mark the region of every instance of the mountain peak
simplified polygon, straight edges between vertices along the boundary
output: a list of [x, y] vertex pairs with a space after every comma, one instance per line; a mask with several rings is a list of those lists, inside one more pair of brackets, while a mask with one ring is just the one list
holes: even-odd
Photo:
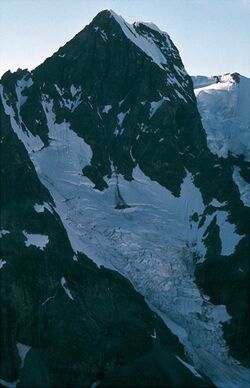
[[[127, 39], [135, 45], [149, 57], [154, 62], [162, 69], [166, 68], [168, 52], [174, 53], [178, 52], [170, 39], [169, 35], [165, 32], [161, 31], [153, 22], [143, 22], [141, 21], [131, 24], [125, 21], [123, 17], [117, 14], [112, 10], [103, 10], [95, 17], [90, 25], [93, 23], [95, 25], [95, 29], [104, 28], [104, 30], [99, 32], [104, 36], [107, 35], [105, 28], [109, 28], [110, 24], [110, 19], [116, 22], [119, 27], [119, 29]], [[115, 36], [114, 32], [112, 36]]]

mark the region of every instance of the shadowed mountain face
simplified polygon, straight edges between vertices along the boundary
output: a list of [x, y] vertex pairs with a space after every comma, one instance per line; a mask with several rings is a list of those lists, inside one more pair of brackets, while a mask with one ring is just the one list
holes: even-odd
[[247, 312], [248, 297], [247, 292], [248, 208], [242, 199], [232, 174], [232, 160], [212, 153], [207, 145], [207, 139], [198, 112], [191, 78], [187, 75], [178, 52], [168, 35], [150, 23], [127, 23], [112, 11], [103, 11], [81, 32], [33, 71], [19, 70], [14, 74], [7, 72], [2, 78], [1, 92], [2, 104], [1, 164], [4, 187], [1, 192], [1, 274], [3, 327], [2, 370], [1, 378], [6, 382], [20, 379], [18, 386], [135, 386], [204, 386], [213, 384], [221, 387], [229, 382], [236, 386], [247, 383], [247, 370], [236, 362], [235, 358], [246, 364]]

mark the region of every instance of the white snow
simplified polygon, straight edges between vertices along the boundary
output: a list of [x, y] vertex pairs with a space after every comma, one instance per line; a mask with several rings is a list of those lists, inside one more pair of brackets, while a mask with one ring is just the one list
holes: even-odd
[[42, 203], [44, 204], [36, 204], [35, 203], [34, 208], [37, 213], [43, 213], [45, 210], [46, 209], [51, 213], [53, 213], [51, 206], [47, 203]]
[[5, 229], [1, 229], [0, 232], [0, 238], [5, 235], [11, 233], [9, 231]]
[[156, 331], [155, 328], [153, 334], [150, 334], [150, 336], [151, 338], [156, 339], [157, 337]]
[[208, 145], [212, 152], [221, 157], [227, 157], [229, 150], [235, 155], [244, 155], [246, 160], [250, 160], [250, 79], [240, 75], [240, 82], [237, 84], [229, 74], [221, 77], [221, 82], [211, 84], [194, 90], [197, 99], [198, 107], [202, 120], [202, 122], [207, 134]]
[[62, 89], [56, 84], [54, 85], [57, 91], [61, 98], [60, 105], [66, 107], [72, 112], [80, 105], [82, 101], [81, 99], [82, 91], [81, 86], [76, 87], [75, 85], [71, 85], [70, 90], [71, 98], [66, 98], [64, 97], [66, 92], [67, 92], [63, 87]]
[[[34, 136], [24, 125], [19, 116], [20, 124], [15, 120], [15, 113], [8, 99], [3, 90], [3, 86], [1, 84], [0, 87], [0, 92], [2, 101], [4, 108], [6, 114], [10, 116], [11, 125], [14, 131], [18, 137], [25, 146], [28, 152], [36, 151], [40, 149], [44, 146], [44, 144], [38, 135]], [[25, 133], [22, 129], [21, 124], [22, 123], [25, 128]], [[18, 101], [17, 106], [21, 104], [21, 101]]]
[[3, 267], [6, 263], [6, 261], [2, 259], [0, 259], [0, 269], [4, 268]]
[[158, 109], [160, 108], [164, 101], [164, 99], [161, 99], [157, 101], [152, 101], [150, 104], [150, 109], [149, 118], [151, 119]]
[[104, 30], [97, 26], [97, 27], [94, 28], [97, 33], [97, 31], [101, 33], [100, 34], [103, 40], [105, 41], [109, 40], [108, 39], [106, 32]]
[[179, 356], [175, 355], [176, 358], [187, 368], [197, 377], [202, 378], [202, 377], [196, 370], [193, 366], [186, 362], [182, 360]]
[[43, 306], [44, 305], [51, 300], [55, 298], [56, 294], [56, 292], [54, 295], [50, 296], [44, 300], [41, 304]]
[[130, 110], [130, 108], [128, 111], [119, 113], [117, 116], [119, 126], [122, 126], [124, 120], [127, 114], [129, 114]]
[[242, 238], [244, 236], [239, 236], [235, 231], [235, 226], [228, 222], [227, 221], [228, 216], [228, 212], [224, 211], [217, 211], [216, 213], [217, 223], [220, 228], [219, 227], [220, 241], [221, 239], [222, 247], [221, 254], [227, 256], [233, 254], [238, 243]]
[[105, 105], [102, 111], [102, 113], [108, 113], [112, 108], [112, 106], [110, 105]]
[[66, 281], [64, 277], [61, 277], [60, 281], [61, 285], [63, 288], [67, 296], [72, 300], [74, 300], [74, 299], [69, 289]]
[[25, 244], [28, 248], [31, 245], [35, 246], [40, 249], [43, 250], [46, 246], [48, 244], [49, 240], [48, 236], [39, 234], [31, 234], [27, 233], [25, 230], [22, 232], [26, 238]]
[[234, 166], [233, 177], [233, 179], [235, 183], [238, 187], [240, 194], [241, 201], [243, 202], [245, 206], [250, 207], [250, 184], [244, 180], [240, 173], [240, 167], [236, 166]]
[[[198, 233], [197, 226], [190, 229], [190, 216], [196, 211], [201, 215], [205, 209], [200, 192], [193, 184], [191, 174], [188, 173], [182, 185], [180, 198], [175, 197], [165, 189], [145, 176], [139, 168], [135, 168], [133, 174], [134, 180], [129, 182], [118, 176], [120, 191], [131, 208], [123, 210], [115, 209], [115, 193], [117, 181], [115, 175], [106, 180], [110, 188], [102, 192], [93, 189], [93, 184], [85, 177], [80, 174], [82, 164], [73, 165], [66, 148], [56, 141], [52, 146], [47, 147], [37, 153], [35, 162], [39, 176], [52, 195], [58, 212], [65, 227], [74, 250], [84, 252], [99, 265], [117, 270], [134, 284], [135, 288], [168, 317], [167, 325], [171, 320], [181, 333], [185, 333], [183, 344], [190, 354], [196, 355], [196, 347], [200, 343], [204, 343], [210, 354], [221, 357], [224, 362], [228, 358], [226, 346], [223, 339], [220, 319], [214, 320], [213, 305], [208, 307], [194, 281], [192, 258], [193, 244], [202, 244], [202, 233]], [[49, 128], [56, 132], [54, 121], [48, 116]], [[62, 125], [56, 127], [58, 132], [62, 131]], [[83, 152], [75, 148], [75, 155]], [[66, 143], [71, 147], [76, 147], [74, 143]], [[49, 168], [53, 162], [54, 169]], [[221, 316], [223, 322], [226, 316]], [[206, 358], [203, 366], [205, 370]], [[204, 324], [204, 319], [209, 322]], [[52, 109], [48, 109], [51, 115]], [[204, 318], [198, 318], [197, 314]]]
[[211, 206], [219, 208], [225, 206], [227, 202], [226, 201], [222, 203], [218, 201], [218, 200], [214, 198], [210, 203], [209, 205], [213, 205]]
[[187, 103], [187, 101], [185, 97], [177, 90], [175, 90], [175, 92], [178, 96], [179, 98], [183, 100]]
[[74, 96], [82, 92], [81, 86], [76, 87], [75, 85], [71, 85], [70, 90], [72, 97], [76, 97]]
[[208, 86], [216, 83], [216, 78], [213, 76], [203, 76], [197, 75], [199, 76], [192, 76], [193, 85], [194, 89], [198, 89], [199, 88]]
[[173, 65], [174, 68], [177, 73], [182, 77], [184, 76], [184, 77], [188, 75], [184, 67], [179, 67], [175, 65]]
[[[211, 313], [210, 316], [215, 320], [213, 321], [220, 322], [225, 322], [229, 321], [232, 317], [227, 313], [226, 308], [224, 305], [216, 305], [211, 309]], [[209, 311], [209, 306], [208, 309]]]
[[136, 26], [144, 25], [145, 26], [161, 34], [163, 33], [159, 28], [159, 27], [152, 22], [137, 21], [133, 24]]
[[0, 378], [0, 384], [4, 386], [4, 387], [11, 388], [16, 388], [16, 387], [19, 382], [19, 380], [17, 380], [13, 382], [9, 382], [5, 380]]
[[18, 342], [16, 344], [19, 356], [21, 359], [22, 365], [21, 363], [21, 368], [23, 367], [25, 359], [27, 354], [31, 348], [31, 347], [22, 343]]
[[[165, 56], [161, 50], [159, 43], [157, 45], [157, 39], [153, 35], [149, 34], [138, 33], [133, 25], [126, 22], [123, 18], [112, 11], [109, 11], [114, 18], [119, 24], [122, 30], [129, 40], [131, 41], [145, 53], [154, 62], [162, 69], [164, 69], [163, 65], [167, 65], [167, 60]], [[168, 48], [171, 49], [171, 44], [168, 36], [166, 33], [160, 32], [165, 39], [165, 44], [164, 49]]]
[[28, 97], [23, 95], [22, 93], [25, 89], [30, 87], [33, 83], [33, 81], [31, 78], [27, 78], [27, 76], [24, 76], [21, 80], [17, 80], [16, 87], [16, 93], [18, 101], [17, 107], [19, 112], [21, 106], [26, 102]]

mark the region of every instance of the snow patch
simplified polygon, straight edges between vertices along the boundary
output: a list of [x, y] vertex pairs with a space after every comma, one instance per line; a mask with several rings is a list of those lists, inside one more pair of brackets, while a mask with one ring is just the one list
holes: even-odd
[[16, 388], [18, 383], [19, 383], [19, 380], [17, 380], [13, 382], [9, 382], [0, 378], [0, 384], [4, 386], [4, 387], [11, 388]]
[[61, 98], [62, 102], [60, 101], [61, 108], [63, 106], [64, 106], [70, 110], [72, 112], [80, 105], [82, 101], [81, 98], [82, 93], [81, 86], [77, 87], [75, 85], [71, 85], [70, 90], [71, 98], [65, 98], [65, 93], [67, 92], [64, 88], [60, 89], [58, 85], [56, 84], [54, 85], [57, 91]]
[[0, 269], [4, 268], [3, 267], [7, 262], [5, 260], [1, 259], [0, 260]]
[[151, 338], [156, 339], [157, 337], [156, 331], [155, 328], [153, 334], [150, 334], [150, 336]]
[[213, 205], [211, 206], [216, 207], [218, 208], [223, 207], [225, 206], [227, 202], [226, 201], [222, 203], [218, 201], [218, 200], [214, 198], [210, 203], [209, 205]]
[[68, 297], [72, 300], [74, 300], [74, 299], [69, 289], [66, 281], [64, 277], [61, 277], [60, 281], [61, 285], [63, 288]]
[[95, 27], [95, 29], [94, 27], [95, 31], [99, 31], [101, 36], [104, 41], [107, 41], [108, 39], [107, 35], [105, 31], [99, 27]]
[[158, 109], [160, 108], [164, 101], [164, 99], [162, 99], [158, 101], [152, 101], [150, 104], [150, 109], [149, 118], [151, 119]]
[[236, 166], [234, 166], [233, 175], [233, 179], [235, 183], [238, 187], [240, 194], [241, 201], [242, 201], [245, 206], [250, 207], [250, 184], [244, 180], [240, 173], [240, 167]]
[[21, 360], [22, 364], [21, 363], [21, 368], [23, 368], [25, 359], [27, 355], [27, 354], [31, 348], [32, 347], [19, 342], [16, 343], [16, 344], [19, 356]]
[[117, 116], [119, 126], [122, 126], [124, 120], [127, 114], [129, 114], [130, 110], [129, 108], [129, 110], [123, 113], [124, 112], [119, 113]]
[[48, 236], [39, 234], [30, 234], [25, 231], [25, 230], [22, 232], [25, 237], [26, 237], [25, 245], [28, 247], [31, 245], [35, 246], [43, 251], [47, 244], [48, 244], [49, 240]]
[[202, 377], [196, 370], [193, 366], [186, 362], [182, 360], [179, 356], [175, 355], [175, 356], [185, 367], [191, 371], [191, 373], [194, 373], [192, 374], [199, 378], [203, 378]]
[[[37, 151], [43, 148], [44, 144], [38, 135], [34, 136], [27, 128], [21, 120], [20, 118], [19, 111], [18, 112], [18, 123], [17, 120], [16, 122], [14, 109], [12, 107], [8, 98], [5, 94], [3, 89], [3, 85], [0, 85], [0, 92], [3, 105], [5, 112], [10, 118], [12, 128], [18, 137], [25, 146], [25, 147], [30, 154], [33, 151]], [[25, 133], [21, 126], [21, 125], [25, 128]]]
[[179, 98], [183, 100], [187, 103], [187, 101], [185, 97], [177, 90], [175, 90], [175, 92]]
[[231, 224], [232, 223], [227, 222], [228, 214], [229, 216], [228, 212], [224, 211], [217, 211], [216, 214], [217, 219], [217, 223], [219, 227], [219, 231], [221, 243], [222, 244], [221, 255], [228, 256], [234, 253], [235, 249], [235, 248], [239, 242], [243, 237], [244, 236], [239, 236], [235, 231], [235, 225]]
[[53, 213], [51, 206], [47, 203], [42, 203], [44, 204], [36, 204], [35, 203], [34, 208], [37, 213], [43, 213], [45, 210], [46, 208], [50, 213], [54, 214]]
[[18, 103], [17, 102], [17, 107], [18, 111], [20, 111], [20, 107], [27, 101], [28, 97], [23, 95], [22, 93], [23, 91], [31, 86], [32, 86], [33, 82], [32, 78], [27, 78], [27, 76], [24, 76], [21, 80], [17, 80], [16, 87], [16, 92]]
[[9, 231], [5, 229], [1, 229], [0, 232], [0, 238], [5, 235], [11, 233]]
[[102, 113], [106, 113], [107, 114], [112, 108], [112, 106], [110, 105], [105, 105], [102, 111]]

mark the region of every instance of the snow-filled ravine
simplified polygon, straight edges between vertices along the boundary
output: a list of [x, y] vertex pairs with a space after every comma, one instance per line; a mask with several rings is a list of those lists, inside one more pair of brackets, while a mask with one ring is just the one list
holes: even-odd
[[[63, 223], [74, 251], [84, 252], [88, 257], [98, 264], [116, 270], [131, 281], [138, 292], [142, 294], [151, 308], [159, 314], [173, 333], [177, 335], [184, 346], [187, 355], [196, 368], [207, 375], [219, 387], [247, 387], [248, 372], [229, 356], [227, 347], [223, 338], [222, 323], [231, 319], [224, 306], [213, 306], [206, 295], [202, 295], [194, 280], [193, 253], [197, 252], [203, 261], [206, 248], [202, 240], [209, 224], [213, 219], [208, 215], [202, 229], [198, 230], [196, 223], [190, 219], [194, 212], [201, 215], [205, 209], [200, 191], [193, 184], [192, 176], [188, 171], [182, 184], [180, 197], [176, 198], [167, 190], [144, 175], [138, 165], [133, 172], [133, 181], [127, 181], [114, 171], [111, 178], [105, 178], [109, 188], [103, 191], [95, 190], [92, 182], [82, 175], [82, 168], [90, 163], [92, 155], [91, 148], [72, 130], [67, 122], [56, 125], [52, 102], [44, 94], [42, 104], [46, 115], [50, 141], [49, 146], [45, 147], [39, 138], [32, 136], [30, 132], [24, 132], [14, 117], [14, 111], [8, 104], [2, 91], [2, 97], [6, 113], [10, 115], [13, 129], [26, 148], [42, 183], [48, 188], [55, 202], [55, 208]], [[235, 227], [227, 221], [227, 213], [220, 210], [221, 204], [214, 199], [222, 246], [222, 254], [227, 255], [232, 254], [241, 237], [234, 232]], [[117, 189], [128, 206], [124, 210], [116, 208]], [[74, 304], [74, 299], [66, 285], [66, 281], [62, 276], [61, 285]]]

